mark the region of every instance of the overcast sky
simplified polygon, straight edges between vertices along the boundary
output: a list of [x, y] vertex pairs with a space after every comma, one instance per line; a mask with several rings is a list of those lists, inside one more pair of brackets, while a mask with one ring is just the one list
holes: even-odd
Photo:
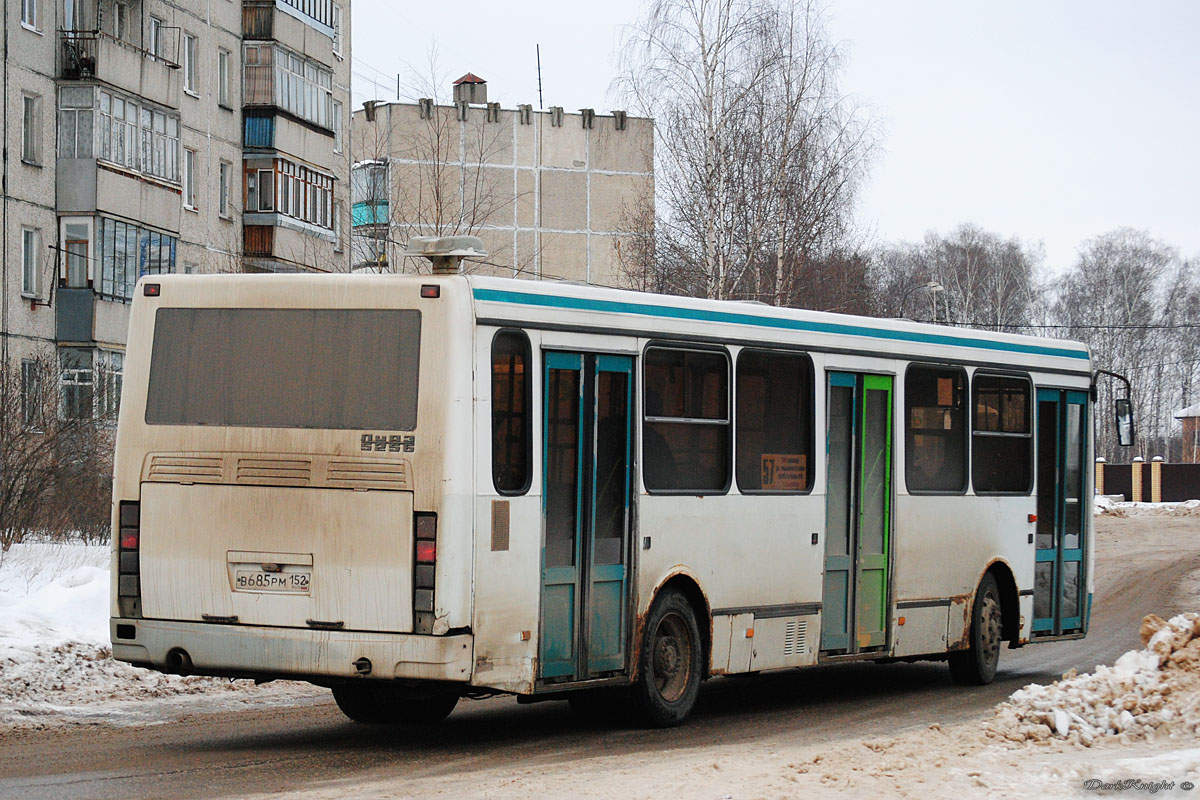
[[[1013, 0], [987, 4], [957, 0], [831, 0], [830, 36], [847, 50], [842, 90], [871, 105], [884, 127], [883, 149], [860, 198], [858, 221], [881, 240], [919, 240], [928, 229], [945, 231], [964, 221], [1045, 248], [1047, 266], [1058, 272], [1074, 260], [1076, 247], [1087, 238], [1124, 225], [1145, 229], [1190, 257], [1200, 257], [1200, 1], [1166, 0], [1144, 3], [1099, 0]], [[449, 81], [470, 70], [488, 81], [489, 98], [509, 109], [519, 103], [539, 104], [535, 45], [540, 44], [544, 104], [606, 111], [621, 104], [609, 93], [622, 26], [634, 20], [643, 4], [630, 0], [577, 4], [539, 0], [410, 4], [373, 0], [352, 0], [354, 104], [369, 98], [396, 99], [396, 74], [401, 74], [401, 98], [417, 97], [416, 74], [428, 74], [428, 52], [436, 44], [440, 74]]]

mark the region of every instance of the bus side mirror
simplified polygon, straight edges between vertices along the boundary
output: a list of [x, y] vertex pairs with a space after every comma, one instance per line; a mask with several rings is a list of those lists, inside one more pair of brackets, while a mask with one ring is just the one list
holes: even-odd
[[1128, 447], [1133, 445], [1135, 435], [1132, 402], [1129, 398], [1117, 398], [1115, 402], [1116, 429], [1119, 446]]

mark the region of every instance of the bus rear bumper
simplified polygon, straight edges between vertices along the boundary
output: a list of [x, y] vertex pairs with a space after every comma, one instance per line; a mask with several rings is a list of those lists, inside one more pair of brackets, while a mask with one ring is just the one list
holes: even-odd
[[363, 677], [361, 658], [370, 660], [370, 672], [365, 677], [466, 682], [471, 678], [473, 655], [473, 635], [438, 636], [299, 629], [155, 620], [110, 618], [113, 659], [170, 672], [237, 677], [283, 677], [320, 682], [324, 679]]

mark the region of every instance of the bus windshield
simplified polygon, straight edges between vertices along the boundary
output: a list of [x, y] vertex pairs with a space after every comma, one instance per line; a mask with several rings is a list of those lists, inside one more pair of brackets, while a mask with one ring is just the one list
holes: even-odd
[[415, 428], [420, 340], [420, 312], [415, 310], [330, 309], [161, 308], [156, 315], [145, 420], [148, 424], [367, 430], [411, 430]]

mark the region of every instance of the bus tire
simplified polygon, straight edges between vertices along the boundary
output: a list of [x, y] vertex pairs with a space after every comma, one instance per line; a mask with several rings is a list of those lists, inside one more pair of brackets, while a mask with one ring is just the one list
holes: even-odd
[[988, 572], [980, 583], [973, 606], [968, 649], [951, 653], [949, 657], [949, 665], [952, 678], [956, 683], [964, 685], [985, 685], [991, 683], [996, 675], [1002, 639], [1002, 616], [999, 588], [993, 575]]
[[458, 695], [444, 692], [404, 689], [360, 683], [347, 683], [333, 686], [333, 696], [340, 710], [353, 721], [368, 724], [392, 724], [431, 725], [443, 721], [452, 711], [459, 700]]
[[693, 609], [683, 594], [675, 590], [666, 590], [656, 601], [647, 619], [641, 652], [639, 672], [631, 693], [634, 711], [641, 721], [652, 727], [672, 727], [680, 724], [694, 707], [702, 677], [702, 642]]

